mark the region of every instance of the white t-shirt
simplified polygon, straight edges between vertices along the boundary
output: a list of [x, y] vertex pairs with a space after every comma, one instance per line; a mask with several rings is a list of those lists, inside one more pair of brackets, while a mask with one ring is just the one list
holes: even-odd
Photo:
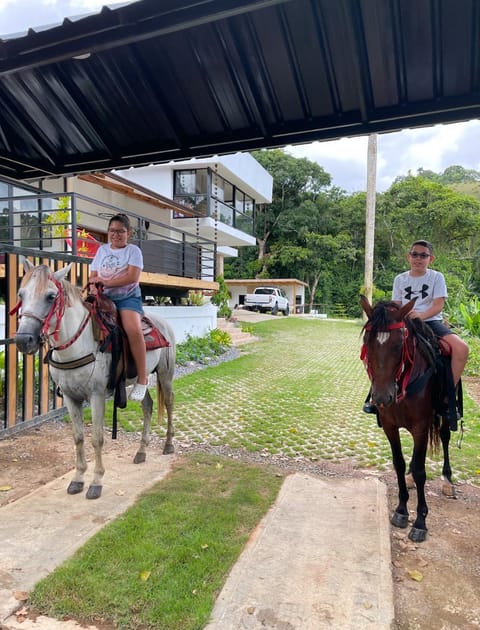
[[[123, 248], [117, 248], [113, 249], [109, 244], [103, 244], [97, 251], [95, 256], [90, 266], [91, 270], [97, 272], [101, 279], [107, 280], [116, 276], [120, 273], [126, 271], [129, 265], [143, 269], [143, 256], [140, 248], [132, 244], [128, 244]], [[138, 282], [123, 286], [106, 288], [104, 290], [105, 295], [113, 299], [121, 299], [133, 296], [142, 296]]]
[[[423, 276], [412, 276], [409, 271], [404, 272], [396, 276], [393, 283], [392, 300], [405, 304], [417, 296], [414, 308], [414, 310], [421, 313], [426, 311], [432, 306], [433, 300], [440, 297], [447, 298], [448, 296], [447, 289], [444, 277], [442, 273], [429, 268]], [[428, 318], [426, 321], [443, 319], [443, 314], [441, 312], [436, 315]]]

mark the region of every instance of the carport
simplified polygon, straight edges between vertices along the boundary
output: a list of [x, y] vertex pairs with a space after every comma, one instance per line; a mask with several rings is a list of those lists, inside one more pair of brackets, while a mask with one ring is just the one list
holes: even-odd
[[38, 180], [46, 176], [107, 170], [136, 165], [286, 145], [472, 119], [480, 115], [480, 3], [476, 0], [208, 0], [141, 0], [79, 19], [66, 19], [61, 25], [45, 30], [33, 27], [24, 36], [0, 41], [0, 174], [18, 180]]
[[226, 279], [225, 283], [231, 295], [229, 306], [233, 308], [241, 307], [244, 302], [244, 298], [247, 293], [253, 293], [256, 287], [265, 286], [272, 286], [282, 288], [285, 292], [288, 298], [291, 314], [303, 313], [305, 304], [305, 289], [308, 285], [304, 282], [297, 279], [287, 279], [283, 278], [277, 279], [267, 279]]

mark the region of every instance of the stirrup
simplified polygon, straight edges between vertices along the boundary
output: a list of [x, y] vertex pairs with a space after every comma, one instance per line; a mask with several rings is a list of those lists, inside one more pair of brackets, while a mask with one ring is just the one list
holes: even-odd
[[142, 384], [136, 383], [131, 393], [130, 394], [129, 399], [135, 401], [143, 401], [144, 398], [146, 394], [147, 388], [147, 384]]
[[447, 410], [442, 414], [442, 418], [447, 422], [448, 422], [450, 430], [453, 431], [457, 431], [458, 429], [458, 422], [461, 418], [461, 417], [460, 413], [456, 410], [453, 412], [449, 410]]

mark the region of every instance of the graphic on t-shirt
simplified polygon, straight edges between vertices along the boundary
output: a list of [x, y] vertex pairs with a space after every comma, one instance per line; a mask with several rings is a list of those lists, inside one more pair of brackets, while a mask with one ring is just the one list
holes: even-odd
[[421, 289], [414, 291], [411, 286], [405, 287], [404, 291], [405, 293], [405, 298], [408, 302], [409, 301], [415, 297], [421, 295], [421, 298], [424, 299], [429, 295], [428, 291], [429, 287], [429, 285], [425, 284], [423, 284]]
[[100, 275], [105, 279], [109, 279], [113, 277], [118, 273], [119, 269], [119, 259], [113, 255], [109, 255], [104, 257], [101, 264], [101, 271]]

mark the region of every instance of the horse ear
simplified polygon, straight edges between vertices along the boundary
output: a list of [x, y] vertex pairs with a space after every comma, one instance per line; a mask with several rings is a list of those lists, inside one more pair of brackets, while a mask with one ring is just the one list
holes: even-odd
[[415, 297], [407, 303], [399, 310], [399, 314], [398, 319], [399, 321], [403, 319], [413, 308], [417, 299], [417, 297]]
[[72, 262], [65, 267], [55, 272], [54, 273], [53, 275], [56, 280], [61, 281], [64, 279], [70, 270], [73, 264]]
[[24, 271], [26, 272], [34, 268], [34, 265], [25, 257], [23, 257], [23, 263]]
[[370, 318], [373, 311], [372, 307], [369, 302], [365, 295], [361, 295], [360, 298], [360, 303], [364, 311], [368, 318]]

